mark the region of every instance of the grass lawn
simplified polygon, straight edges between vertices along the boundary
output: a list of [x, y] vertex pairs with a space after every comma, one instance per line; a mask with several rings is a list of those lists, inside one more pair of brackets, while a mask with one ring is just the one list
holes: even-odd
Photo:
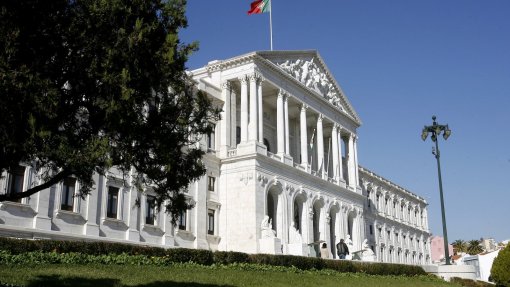
[[6, 284], [12, 284], [20, 286], [106, 286], [136, 286], [153, 287], [176, 286], [190, 287], [194, 286], [203, 287], [226, 286], [291, 286], [295, 287], [306, 286], [334, 287], [345, 286], [398, 286], [458, 286], [443, 281], [433, 276], [404, 277], [394, 276], [376, 276], [348, 273], [340, 273], [326, 270], [318, 271], [301, 271], [290, 268], [279, 268], [259, 266], [202, 266], [190, 264], [183, 264], [166, 267], [121, 265], [70, 265], [58, 264], [56, 265], [35, 265], [31, 266], [13, 265], [0, 265], [0, 282]]

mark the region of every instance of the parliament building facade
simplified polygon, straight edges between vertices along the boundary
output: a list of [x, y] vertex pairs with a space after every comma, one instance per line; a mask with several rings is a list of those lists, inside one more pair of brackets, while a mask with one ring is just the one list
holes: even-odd
[[[105, 176], [95, 174], [95, 189], [84, 199], [73, 196], [80, 183], [71, 178], [18, 202], [0, 202], [0, 236], [119, 242], [171, 248], [178, 247], [242, 252], [318, 256], [318, 244], [326, 243], [332, 258], [336, 257], [335, 245], [341, 238], [351, 241], [351, 252], [368, 248], [374, 253], [376, 261], [412, 264], [430, 264], [430, 235], [427, 217], [427, 202], [422, 198], [358, 164], [357, 133], [361, 120], [318, 53], [314, 51], [260, 51], [225, 60], [209, 62], [206, 66], [190, 72], [198, 89], [204, 92], [222, 109], [221, 120], [216, 123], [215, 132], [204, 136], [200, 144], [206, 153], [202, 160], [207, 168], [206, 175], [189, 186], [186, 195], [195, 207], [181, 214], [177, 226], [171, 226], [168, 215], [154, 207], [151, 194], [141, 193], [113, 167]], [[0, 192], [16, 192], [38, 183], [31, 165], [20, 165], [19, 169], [0, 178]]]

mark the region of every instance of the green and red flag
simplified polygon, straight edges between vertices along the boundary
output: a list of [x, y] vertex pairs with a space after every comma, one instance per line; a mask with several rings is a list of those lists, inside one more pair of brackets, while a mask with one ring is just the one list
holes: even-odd
[[248, 10], [248, 15], [265, 13], [270, 12], [271, 7], [270, 2], [272, 0], [256, 0], [251, 3], [251, 7], [249, 11]]

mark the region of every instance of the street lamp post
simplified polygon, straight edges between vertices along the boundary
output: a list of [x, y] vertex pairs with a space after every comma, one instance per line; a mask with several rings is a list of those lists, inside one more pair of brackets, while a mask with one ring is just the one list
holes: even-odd
[[440, 165], [440, 154], [437, 137], [442, 134], [445, 141], [451, 135], [451, 131], [447, 125], [441, 125], [437, 124], [436, 120], [436, 116], [432, 116], [433, 124], [430, 126], [425, 126], [422, 131], [422, 140], [425, 141], [429, 133], [431, 133], [431, 138], [433, 142], [435, 142], [436, 147], [432, 152], [437, 160], [438, 174], [439, 183], [440, 197], [442, 217], [443, 232], [444, 240], [444, 244], [446, 265], [450, 265], [450, 261], [448, 245], [447, 232], [445, 214], [444, 201], [443, 196], [442, 181]]

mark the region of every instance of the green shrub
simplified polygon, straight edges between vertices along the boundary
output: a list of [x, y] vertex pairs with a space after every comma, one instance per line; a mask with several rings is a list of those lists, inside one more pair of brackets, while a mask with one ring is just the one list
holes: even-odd
[[249, 254], [238, 252], [227, 252], [191, 249], [179, 248], [164, 249], [164, 248], [140, 246], [140, 245], [103, 242], [65, 241], [49, 240], [29, 240], [0, 238], [0, 263], [9, 264], [38, 264], [42, 263], [53, 264], [86, 264], [90, 263], [107, 264], [154, 265], [162, 266], [171, 264], [193, 262], [201, 265], [224, 264], [260, 264], [281, 267], [292, 267], [302, 270], [322, 270], [326, 269], [341, 272], [353, 273], [357, 272], [376, 275], [401, 275], [410, 276], [426, 274], [424, 270], [418, 266], [381, 263], [368, 263], [346, 260], [324, 260], [320, 258], [285, 255]]
[[325, 265], [327, 269], [329, 269], [344, 273], [351, 273], [356, 272], [357, 269], [355, 265], [352, 261], [348, 260], [325, 260]]
[[217, 251], [213, 253], [213, 259], [214, 263], [218, 264], [222, 264], [243, 263], [248, 263], [250, 262], [250, 258], [248, 254], [240, 252], [236, 252], [230, 251], [226, 252], [222, 251]]
[[192, 262], [203, 265], [211, 265], [213, 262], [213, 253], [208, 250], [194, 249], [177, 248], [173, 249], [166, 249], [166, 255], [172, 263], [173, 262], [183, 263], [188, 262]]
[[498, 255], [495, 259], [492, 266], [491, 271], [491, 279], [495, 282], [497, 286], [503, 286], [510, 287], [510, 243], [504, 249], [500, 251]]
[[77, 241], [44, 240], [30, 240], [20, 239], [4, 238], [0, 237], [0, 250], [6, 250], [13, 254], [19, 254], [34, 251], [53, 252], [62, 253], [79, 252], [92, 255], [111, 254], [120, 254], [124, 253], [132, 255], [163, 256], [165, 255], [166, 249], [157, 247], [150, 247], [131, 244], [114, 243], [97, 241], [93, 242]]
[[324, 260], [319, 258], [287, 255], [280, 255], [258, 254], [250, 254], [250, 263], [261, 264], [265, 264], [275, 266], [282, 266], [291, 267], [293, 266], [299, 269], [306, 270], [314, 269], [319, 270], [324, 269]]
[[449, 279], [451, 283], [455, 283], [460, 285], [464, 287], [489, 287], [494, 286], [491, 284], [486, 282], [467, 279], [457, 277], [453, 277]]

